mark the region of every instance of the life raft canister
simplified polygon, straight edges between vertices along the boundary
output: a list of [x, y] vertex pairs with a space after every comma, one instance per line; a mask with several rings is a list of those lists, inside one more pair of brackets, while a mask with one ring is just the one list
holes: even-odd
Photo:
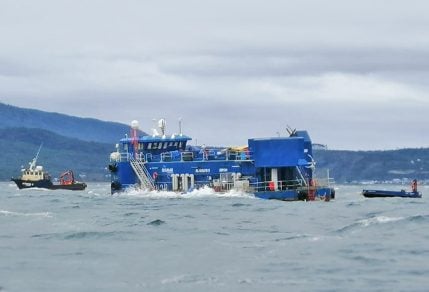
[[158, 176], [158, 173], [156, 172], [155, 171], [152, 175], [153, 180], [156, 180]]

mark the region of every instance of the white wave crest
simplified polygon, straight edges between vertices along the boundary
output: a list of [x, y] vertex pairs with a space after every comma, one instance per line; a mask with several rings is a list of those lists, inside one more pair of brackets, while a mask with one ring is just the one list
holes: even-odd
[[254, 195], [241, 191], [235, 190], [231, 190], [227, 192], [215, 192], [212, 188], [208, 187], [204, 187], [199, 189], [195, 189], [190, 192], [184, 193], [175, 192], [171, 191], [150, 191], [139, 189], [130, 189], [126, 190], [123, 194], [129, 196], [133, 196], [147, 198], [185, 198], [190, 199], [195, 198], [212, 197], [235, 198], [239, 197], [240, 198], [254, 198]]
[[16, 212], [4, 210], [0, 210], [0, 215], [7, 216], [16, 216], [31, 217], [39, 217], [52, 218], [52, 214], [49, 212], [31, 213], [26, 213]]
[[380, 224], [399, 221], [406, 219], [403, 217], [393, 217], [381, 216], [377, 216], [375, 217], [361, 220], [357, 221], [364, 226], [369, 226], [375, 224]]

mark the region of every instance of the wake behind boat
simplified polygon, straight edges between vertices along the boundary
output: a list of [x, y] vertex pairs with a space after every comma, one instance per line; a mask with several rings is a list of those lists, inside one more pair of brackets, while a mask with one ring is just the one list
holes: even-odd
[[417, 180], [414, 179], [411, 186], [412, 190], [411, 192], [403, 190], [397, 191], [377, 190], [364, 190], [362, 191], [362, 195], [368, 198], [385, 197], [383, 198], [392, 197], [413, 198], [421, 198], [422, 194], [421, 193], [417, 191]]
[[42, 188], [54, 190], [58, 189], [75, 190], [83, 190], [87, 187], [86, 183], [75, 181], [73, 172], [69, 170], [60, 175], [60, 184], [54, 184], [51, 180], [51, 178], [47, 171], [46, 173], [42, 166], [36, 166], [37, 161], [42, 145], [41, 145], [36, 155], [30, 163], [28, 168], [21, 170], [21, 176], [18, 178], [11, 178], [11, 181], [15, 182], [19, 189], [34, 188]]

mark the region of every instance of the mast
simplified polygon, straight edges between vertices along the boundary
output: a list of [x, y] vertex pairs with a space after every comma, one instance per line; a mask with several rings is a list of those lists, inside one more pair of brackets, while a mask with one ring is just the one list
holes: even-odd
[[137, 133], [139, 126], [139, 124], [137, 120], [133, 120], [131, 123], [131, 134], [132, 138], [131, 142], [134, 147], [134, 157], [137, 158], [138, 156], [138, 138]]
[[29, 163], [30, 167], [28, 168], [33, 171], [35, 169], [38, 157], [42, 147], [43, 143], [40, 144], [42, 145], [40, 145], [36, 155], [33, 159], [32, 162]]

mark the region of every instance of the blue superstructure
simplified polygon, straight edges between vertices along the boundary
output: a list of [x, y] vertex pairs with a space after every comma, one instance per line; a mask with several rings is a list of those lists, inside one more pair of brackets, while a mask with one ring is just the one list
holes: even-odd
[[313, 177], [314, 163], [312, 156], [312, 144], [307, 131], [291, 131], [289, 137], [278, 137], [249, 139], [246, 147], [217, 147], [195, 146], [189, 145], [190, 137], [182, 134], [172, 135], [165, 135], [165, 120], [160, 120], [161, 135], [155, 129], [153, 135], [137, 136], [138, 123], [134, 120], [132, 124], [131, 135], [120, 140], [116, 152], [111, 153], [109, 168], [112, 180], [111, 187], [112, 193], [132, 187], [137, 187], [149, 190], [161, 190], [183, 192], [207, 186], [219, 192], [225, 192], [232, 189], [236, 189], [251, 193], [258, 197], [268, 199], [293, 200], [312, 200], [316, 198], [322, 198], [328, 200], [334, 197], [334, 190], [330, 187], [328, 180], [323, 183]]

